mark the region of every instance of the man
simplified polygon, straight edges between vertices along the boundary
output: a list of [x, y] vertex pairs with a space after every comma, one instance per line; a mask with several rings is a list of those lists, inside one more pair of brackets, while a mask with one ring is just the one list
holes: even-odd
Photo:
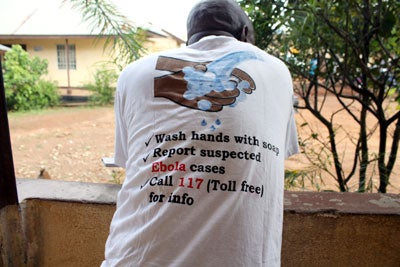
[[252, 26], [245, 14], [233, 0], [207, 0], [195, 5], [188, 18], [188, 46], [154, 55], [136, 61], [123, 71], [118, 82], [115, 104], [116, 126], [115, 160], [117, 165], [126, 168], [126, 179], [118, 196], [117, 209], [110, 227], [110, 234], [106, 246], [106, 258], [102, 266], [279, 266], [282, 229], [283, 205], [284, 159], [298, 150], [292, 103], [292, 82], [287, 68], [278, 60], [255, 47]]

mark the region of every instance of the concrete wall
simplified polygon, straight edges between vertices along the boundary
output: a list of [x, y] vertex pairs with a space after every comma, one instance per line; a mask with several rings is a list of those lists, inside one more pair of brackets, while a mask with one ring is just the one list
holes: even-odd
[[286, 192], [282, 257], [282, 266], [386, 266], [400, 266], [400, 195], [346, 193], [302, 193]]
[[[286, 192], [282, 257], [282, 266], [400, 266], [400, 195], [341, 193], [310, 193]], [[22, 223], [27, 245], [28, 266], [99, 266], [103, 258], [104, 245], [108, 232], [109, 223], [115, 209], [115, 198], [120, 187], [116, 185], [92, 184], [29, 179], [17, 180], [21, 207]], [[8, 237], [0, 237], [0, 241], [4, 242]]]

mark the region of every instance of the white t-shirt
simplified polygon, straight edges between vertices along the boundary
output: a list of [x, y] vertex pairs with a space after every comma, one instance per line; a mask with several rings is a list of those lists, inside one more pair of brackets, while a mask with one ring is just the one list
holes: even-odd
[[118, 196], [117, 209], [111, 224], [103, 266], [280, 266], [283, 208], [284, 158], [298, 152], [297, 137], [292, 104], [292, 81], [288, 70], [282, 62], [254, 46], [229, 37], [209, 36], [190, 46], [150, 56], [134, 62], [124, 70], [119, 78], [115, 102], [116, 126], [115, 160], [119, 166], [126, 168], [126, 179]]

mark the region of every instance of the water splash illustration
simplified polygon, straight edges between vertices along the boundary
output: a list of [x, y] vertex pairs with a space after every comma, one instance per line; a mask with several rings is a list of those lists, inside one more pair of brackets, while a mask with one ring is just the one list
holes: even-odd
[[[239, 102], [245, 100], [246, 98], [243, 92], [243, 88], [249, 87], [249, 82], [245, 80], [238, 82], [232, 79], [232, 73], [236, 65], [247, 60], [262, 60], [254, 53], [241, 51], [239, 52], [235, 52], [224, 56], [206, 65], [206, 68], [185, 67], [181, 70], [184, 72], [184, 78], [187, 82], [187, 90], [183, 95], [184, 98], [188, 100], [194, 100], [195, 98], [204, 96], [214, 91], [219, 93], [228, 90], [233, 90], [236, 88], [240, 90], [240, 94], [237, 99]], [[205, 100], [198, 101], [198, 108], [202, 110], [209, 110], [212, 105], [211, 101]], [[234, 103], [231, 107], [235, 107]]]
[[[212, 131], [214, 131], [218, 128], [217, 127], [221, 125], [222, 123], [220, 119], [216, 119], [213, 125], [212, 123], [211, 126], [208, 128]], [[204, 127], [208, 125], [207, 121], [204, 118], [201, 122], [201, 126], [205, 126]]]

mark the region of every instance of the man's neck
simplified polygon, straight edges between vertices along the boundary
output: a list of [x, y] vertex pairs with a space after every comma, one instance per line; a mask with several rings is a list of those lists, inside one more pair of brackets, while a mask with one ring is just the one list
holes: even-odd
[[221, 36], [225, 36], [234, 37], [231, 33], [224, 31], [203, 31], [194, 34], [189, 38], [186, 44], [189, 45], [190, 45], [197, 42], [204, 37], [212, 35]]

